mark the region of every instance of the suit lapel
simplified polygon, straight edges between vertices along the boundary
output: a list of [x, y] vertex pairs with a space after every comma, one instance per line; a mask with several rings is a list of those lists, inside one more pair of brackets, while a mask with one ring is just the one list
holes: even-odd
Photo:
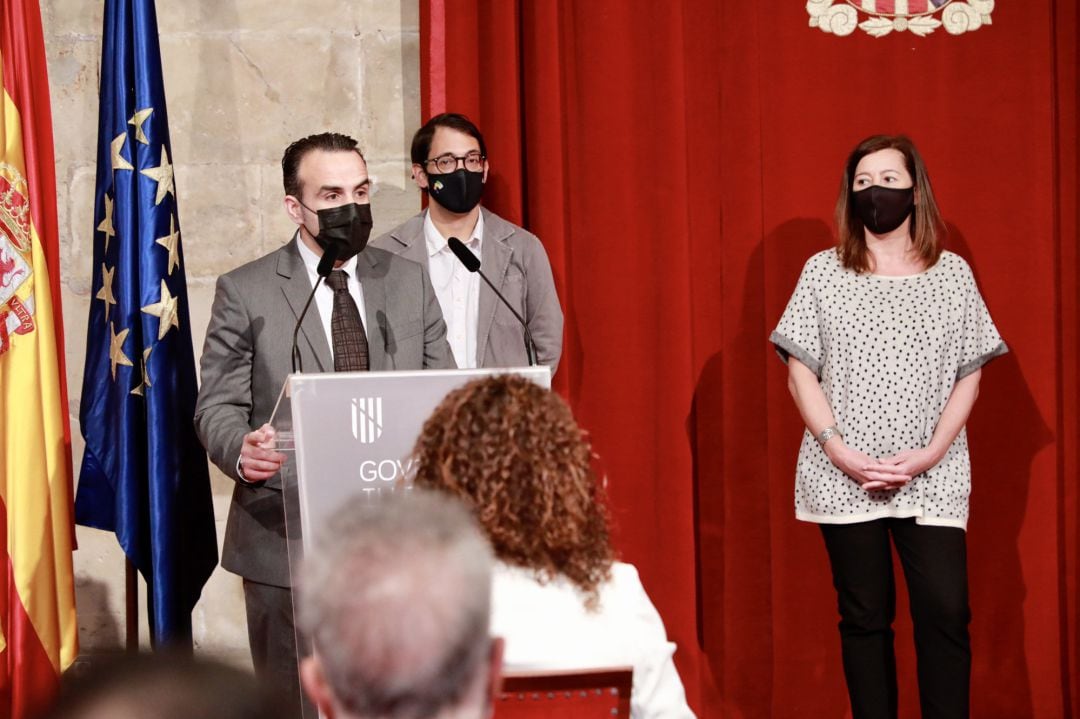
[[[496, 216], [481, 208], [484, 215], [484, 229], [481, 256], [482, 270], [491, 282], [502, 292], [505, 278], [513, 251], [505, 241], [513, 231]], [[490, 332], [497, 307], [501, 302], [488, 285], [481, 278], [478, 305], [477, 367], [483, 367]]]
[[[283, 250], [279, 256], [277, 272], [282, 279], [281, 290], [287, 303], [293, 312], [294, 322], [299, 316], [312, 289], [307, 273], [295, 244], [295, 237]], [[320, 372], [332, 371], [333, 365], [330, 349], [314, 299], [301, 325], [300, 335], [308, 344], [316, 360]]]
[[386, 369], [386, 334], [389, 322], [386, 314], [387, 300], [386, 295], [385, 268], [380, 268], [374, 252], [361, 252], [357, 259], [356, 267], [365, 305], [365, 330], [368, 341], [369, 369], [373, 371]]
[[424, 233], [424, 223], [426, 216], [426, 211], [410, 219], [397, 230], [391, 233], [390, 237], [395, 241], [396, 245], [389, 249], [396, 254], [420, 264], [428, 268], [428, 254], [427, 245]]

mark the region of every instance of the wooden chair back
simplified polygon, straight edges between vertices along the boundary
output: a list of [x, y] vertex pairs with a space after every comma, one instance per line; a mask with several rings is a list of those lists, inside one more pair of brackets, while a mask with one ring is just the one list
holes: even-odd
[[573, 671], [509, 672], [504, 674], [501, 694], [496, 701], [494, 716], [498, 719], [537, 719], [551, 717], [562, 719], [629, 719], [632, 682], [632, 667], [614, 667], [610, 668]]

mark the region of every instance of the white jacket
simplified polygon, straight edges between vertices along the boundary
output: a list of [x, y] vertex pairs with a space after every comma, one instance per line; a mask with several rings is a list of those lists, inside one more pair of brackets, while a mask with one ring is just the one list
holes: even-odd
[[684, 689], [672, 659], [676, 646], [668, 641], [661, 617], [647, 595], [633, 565], [618, 562], [613, 565], [611, 580], [600, 588], [600, 605], [596, 611], [586, 610], [583, 594], [563, 576], [542, 585], [529, 570], [497, 564], [493, 584], [492, 635], [505, 638], [504, 669], [508, 671], [536, 671], [585, 669], [629, 665], [634, 667], [631, 713], [632, 719], [693, 719], [694, 715], [687, 704]]

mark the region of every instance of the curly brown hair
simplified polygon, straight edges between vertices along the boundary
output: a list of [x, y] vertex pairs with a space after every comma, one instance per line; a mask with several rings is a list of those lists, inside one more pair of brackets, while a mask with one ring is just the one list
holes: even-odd
[[610, 578], [614, 554], [610, 543], [608, 515], [604, 495], [592, 468], [592, 451], [585, 432], [578, 426], [567, 404], [557, 395], [520, 376], [505, 374], [474, 381], [448, 394], [426, 422], [415, 449], [415, 486], [445, 491], [461, 498], [472, 507], [491, 542], [499, 561], [534, 571], [539, 581], [546, 582], [562, 574], [585, 594], [587, 606], [596, 607], [599, 586]]

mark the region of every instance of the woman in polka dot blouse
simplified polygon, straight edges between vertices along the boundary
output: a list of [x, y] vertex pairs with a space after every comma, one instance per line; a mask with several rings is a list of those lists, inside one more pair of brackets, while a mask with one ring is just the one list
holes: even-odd
[[906, 577], [913, 617], [922, 717], [968, 717], [971, 660], [965, 536], [970, 488], [970, 465], [964, 425], [977, 396], [982, 365], [1008, 351], [991, 319], [966, 261], [942, 248], [942, 223], [924, 163], [911, 141], [903, 136], [874, 136], [860, 143], [848, 159], [836, 208], [839, 244], [808, 259], [782, 318], [770, 338], [789, 367], [789, 388], [807, 427], [796, 464], [795, 516], [820, 525], [838, 594], [843, 665], [854, 719], [897, 716], [897, 685], [893, 647], [894, 585], [890, 540], [895, 545]]

